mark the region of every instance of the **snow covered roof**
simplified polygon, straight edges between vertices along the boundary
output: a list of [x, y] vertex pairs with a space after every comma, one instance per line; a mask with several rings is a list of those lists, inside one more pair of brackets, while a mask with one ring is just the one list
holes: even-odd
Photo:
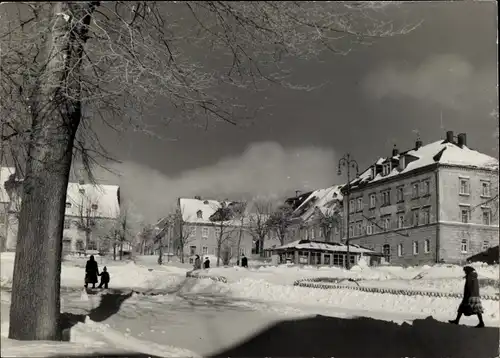
[[[471, 149], [464, 145], [461, 147], [455, 143], [449, 142], [445, 140], [439, 140], [416, 149], [410, 150], [392, 157], [384, 158], [380, 158], [371, 166], [350, 183], [356, 185], [376, 182], [382, 180], [413, 171], [436, 163], [438, 164], [454, 166], [464, 166], [474, 168], [492, 170], [498, 170], [499, 164], [497, 159], [487, 155]], [[399, 159], [404, 157], [405, 166], [402, 171], [398, 165], [394, 165], [389, 174], [385, 175], [378, 173], [373, 177], [372, 170], [373, 165], [382, 165], [388, 162], [401, 160]]]
[[[330, 252], [347, 252], [347, 245], [341, 243], [327, 242], [318, 241], [302, 240], [297, 240], [284, 245], [279, 247], [274, 248], [271, 250], [284, 250], [288, 249], [307, 250], [318, 250]], [[362, 247], [358, 245], [350, 244], [349, 247], [349, 251], [353, 253], [376, 254], [376, 252]]]
[[308, 220], [312, 215], [316, 209], [319, 209], [323, 215], [328, 215], [332, 213], [338, 203], [342, 200], [342, 196], [341, 191], [342, 185], [337, 185], [324, 189], [319, 189], [312, 192], [307, 199], [303, 201], [299, 207], [294, 211], [294, 215], [299, 216], [304, 220]]
[[15, 173], [15, 168], [13, 167], [0, 167], [0, 203], [5, 203], [10, 201], [9, 195], [5, 189], [4, 185], [11, 175]]
[[[210, 224], [214, 223], [210, 219], [215, 212], [221, 208], [223, 202], [226, 206], [234, 203], [229, 201], [221, 202], [214, 200], [190, 198], [180, 198], [179, 203], [182, 216], [182, 220], [187, 223], [191, 223], [204, 224], [202, 223]], [[198, 217], [198, 212], [201, 211], [201, 217]]]
[[115, 185], [99, 185], [72, 183], [68, 183], [65, 214], [69, 216], [80, 216], [82, 212], [86, 215], [89, 211], [93, 217], [116, 219], [120, 214], [120, 208], [118, 200], [118, 194], [119, 186]]

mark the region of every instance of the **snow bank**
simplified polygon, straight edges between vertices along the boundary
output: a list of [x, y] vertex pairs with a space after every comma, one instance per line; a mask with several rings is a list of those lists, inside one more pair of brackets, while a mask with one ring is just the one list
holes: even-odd
[[[103, 258], [97, 257], [100, 270], [106, 265], [111, 277], [110, 287], [115, 288], [144, 289], [163, 289], [167, 290], [180, 284], [184, 279], [188, 269], [171, 265], [155, 265], [154, 267], [141, 265], [137, 264], [130, 260], [124, 261], [114, 261], [107, 258]], [[61, 276], [61, 285], [64, 287], [82, 287], [84, 283], [84, 268], [87, 259], [83, 257], [72, 257], [67, 259], [62, 263]], [[13, 274], [14, 257], [14, 253], [1, 253], [1, 287], [11, 287]]]
[[71, 337], [70, 342], [28, 341], [19, 341], [8, 339], [8, 322], [2, 322], [1, 357], [47, 357], [88, 354], [125, 354], [135, 352], [161, 357], [199, 357], [198, 355], [188, 350], [174, 347], [161, 345], [131, 337], [128, 333], [123, 334], [117, 331], [112, 329], [106, 324], [97, 323], [87, 319], [85, 323], [77, 323], [71, 330]]
[[[346, 289], [325, 290], [313, 289], [301, 287], [276, 285], [264, 280], [257, 280], [250, 278], [245, 278], [234, 282], [225, 283], [217, 282], [207, 279], [194, 280], [189, 286], [185, 285], [181, 291], [185, 294], [189, 293], [212, 296], [223, 295], [238, 299], [253, 300], [283, 304], [301, 304], [319, 307], [337, 307], [352, 310], [375, 311], [379, 312], [384, 311], [393, 313], [423, 315], [448, 319], [455, 316], [459, 301], [455, 299], [423, 296], [404, 296], [363, 292]], [[482, 301], [485, 311], [485, 320], [497, 322], [500, 317], [498, 301]]]
[[[405, 268], [390, 266], [370, 267], [366, 265], [355, 266], [348, 270], [336, 267], [322, 267], [283, 265], [246, 269], [238, 266], [213, 268], [200, 271], [200, 274], [212, 276], [225, 276], [231, 284], [243, 279], [251, 279], [272, 284], [288, 286], [293, 284], [296, 280], [310, 278], [317, 278], [321, 277], [341, 280], [349, 278], [359, 280], [360, 285], [370, 287], [430, 290], [445, 292], [461, 292], [463, 288], [463, 278], [464, 274], [461, 266], [455, 265], [443, 265], [412, 267]], [[483, 294], [495, 294], [498, 290], [498, 275], [499, 265], [490, 265], [480, 264], [472, 264], [477, 270], [481, 282], [487, 282], [480, 287]]]

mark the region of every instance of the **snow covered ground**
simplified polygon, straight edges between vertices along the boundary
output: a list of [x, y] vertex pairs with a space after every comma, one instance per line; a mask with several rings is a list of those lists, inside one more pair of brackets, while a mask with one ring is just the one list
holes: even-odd
[[[70, 342], [62, 343], [47, 342], [22, 344], [5, 338], [8, 328], [8, 312], [14, 255], [10, 253], [1, 253], [2, 312], [2, 356], [47, 356], [56, 351], [60, 354], [72, 354], [77, 352], [138, 351], [154, 356], [206, 356], [225, 349], [252, 336], [258, 331], [265, 331], [270, 327], [281, 326], [283, 320], [311, 320], [318, 315], [347, 319], [363, 317], [382, 322], [395, 322], [391, 329], [398, 331], [407, 325], [426, 321], [430, 326], [425, 332], [453, 317], [459, 302], [455, 299], [437, 297], [403, 296], [363, 292], [345, 289], [323, 290], [292, 286], [295, 280], [309, 277], [362, 278], [361, 284], [416, 289], [424, 287], [441, 291], [461, 292], [463, 282], [461, 267], [441, 265], [432, 267], [399, 268], [395, 267], [355, 267], [350, 271], [334, 268], [271, 266], [247, 269], [233, 267], [202, 270], [202, 274], [226, 276], [228, 283], [216, 282], [209, 279], [186, 279], [185, 275], [192, 265], [171, 262], [159, 267], [154, 256], [137, 257], [134, 261], [114, 261], [104, 258], [97, 258], [100, 267], [106, 265], [111, 274], [111, 288], [129, 292], [131, 288], [139, 291], [158, 290], [163, 294], [157, 296], [131, 295], [114, 314], [97, 323], [88, 318], [72, 327]], [[74, 289], [63, 290], [62, 307], [64, 312], [87, 315], [102, 304], [100, 297], [81, 294], [85, 258], [71, 257], [64, 261], [62, 271], [62, 286]], [[484, 300], [485, 322], [489, 327], [497, 327], [500, 318], [498, 301]], [[480, 277], [498, 282], [498, 266], [475, 265]], [[477, 324], [474, 317], [465, 317], [462, 323], [469, 326]], [[278, 350], [274, 355], [287, 356], [291, 353]], [[242, 355], [258, 355], [255, 351], [247, 350]], [[433, 316], [432, 322], [424, 319]], [[440, 352], [448, 357], [453, 354]]]

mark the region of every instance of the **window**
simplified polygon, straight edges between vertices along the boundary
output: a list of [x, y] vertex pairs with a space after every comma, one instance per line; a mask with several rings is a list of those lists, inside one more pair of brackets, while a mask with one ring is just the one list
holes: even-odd
[[460, 178], [460, 190], [459, 194], [462, 195], [469, 195], [470, 193], [470, 183], [468, 178]]
[[396, 191], [397, 193], [397, 202], [399, 203], [404, 201], [404, 187], [402, 186], [400, 187], [398, 187]]
[[190, 246], [190, 253], [191, 257], [193, 255], [195, 255], [196, 251], [196, 246]]
[[469, 208], [465, 207], [461, 207], [460, 211], [461, 215], [461, 222], [464, 223], [468, 223], [469, 221], [470, 216], [470, 212]]
[[97, 210], [98, 209], [98, 205], [96, 204], [92, 204], [91, 207], [92, 210]]
[[71, 224], [70, 220], [64, 220], [64, 229], [69, 229], [71, 228]]
[[398, 229], [404, 228], [404, 214], [398, 214], [398, 216], [397, 225]]
[[97, 243], [95, 241], [91, 240], [88, 243], [87, 250], [92, 250], [94, 251], [98, 249], [97, 247]]
[[417, 241], [413, 241], [412, 245], [413, 251], [413, 255], [418, 255], [419, 251], [418, 241], [417, 243]]
[[351, 224], [349, 226], [349, 237], [353, 237], [353, 231], [354, 227], [353, 226], [355, 225]]
[[491, 210], [489, 209], [483, 209], [482, 216], [482, 221], [484, 225], [491, 225]]
[[316, 229], [312, 228], [310, 230], [310, 240], [314, 240], [315, 238], [315, 230]]
[[369, 195], [369, 202], [370, 208], [375, 208], [376, 206], [376, 195], [377, 194], [373, 193]]
[[383, 253], [384, 257], [387, 262], [390, 262], [391, 252], [390, 245], [388, 244], [384, 244], [383, 247]]
[[221, 229], [220, 227], [216, 227], [214, 230], [215, 236], [217, 238], [219, 238], [221, 234]]
[[413, 183], [412, 186], [412, 198], [414, 199], [419, 197], [419, 184], [417, 183]]
[[463, 239], [461, 242], [461, 253], [467, 253], [468, 251], [468, 243], [467, 239]]
[[72, 206], [73, 205], [69, 202], [66, 202], [66, 208], [71, 208]]
[[207, 227], [203, 227], [202, 230], [202, 237], [206, 239], [207, 237], [208, 239], [209, 233], [209, 229]]
[[386, 191], [381, 192], [382, 202], [382, 206], [385, 206], [390, 205], [390, 190], [384, 190]]
[[428, 208], [423, 208], [422, 211], [422, 224], [425, 225], [430, 223], [430, 209]]
[[404, 255], [404, 253], [403, 244], [398, 244], [397, 250], [397, 254], [399, 258], [400, 257]]
[[424, 242], [424, 251], [425, 253], [429, 253], [430, 251], [430, 240], [428, 239], [427, 238]]
[[481, 184], [481, 196], [484, 197], [490, 197], [491, 195], [491, 186], [490, 182], [486, 181], [482, 181]]
[[195, 237], [196, 235], [196, 227], [194, 226], [190, 228], [189, 237]]
[[385, 231], [387, 231], [391, 229], [391, 227], [390, 216], [387, 216], [383, 218], [383, 226]]
[[359, 236], [363, 235], [362, 228], [363, 224], [362, 226], [362, 221], [358, 221], [356, 224], [356, 229], [358, 237]]
[[419, 210], [417, 209], [412, 211], [412, 225], [414, 226], [418, 226], [419, 224]]
[[201, 219], [202, 217], [202, 210], [198, 210], [197, 213], [197, 218]]
[[208, 253], [208, 247], [204, 246], [203, 248], [202, 246], [202, 255], [207, 255]]
[[391, 164], [390, 162], [388, 163], [383, 164], [383, 173], [381, 173], [385, 176], [389, 174], [390, 174], [391, 170]]
[[426, 180], [422, 182], [422, 195], [430, 195], [430, 181], [428, 180]]
[[490, 244], [489, 241], [485, 240], [484, 240], [482, 244], [482, 251], [486, 251], [490, 248]]
[[357, 199], [357, 211], [360, 212], [358, 211], [363, 211], [363, 198], [361, 197]]
[[372, 235], [374, 232], [374, 225], [372, 221], [374, 219], [369, 219], [366, 228], [366, 234], [368, 235]]
[[349, 201], [349, 211], [350, 213], [354, 213], [356, 209], [355, 205], [355, 201], [356, 200], [352, 199], [350, 200]]

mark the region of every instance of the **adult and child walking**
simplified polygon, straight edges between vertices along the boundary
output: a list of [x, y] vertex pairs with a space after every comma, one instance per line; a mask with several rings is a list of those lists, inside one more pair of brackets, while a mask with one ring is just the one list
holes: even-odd
[[106, 266], [104, 266], [103, 271], [99, 273], [98, 265], [93, 255], [92, 254], [86, 264], [85, 271], [85, 288], [87, 288], [89, 284], [92, 284], [92, 288], [96, 288], [95, 286], [98, 282], [98, 277], [101, 276], [101, 281], [98, 288], [103, 288], [108, 289], [108, 285], [110, 281], [110, 276]]

